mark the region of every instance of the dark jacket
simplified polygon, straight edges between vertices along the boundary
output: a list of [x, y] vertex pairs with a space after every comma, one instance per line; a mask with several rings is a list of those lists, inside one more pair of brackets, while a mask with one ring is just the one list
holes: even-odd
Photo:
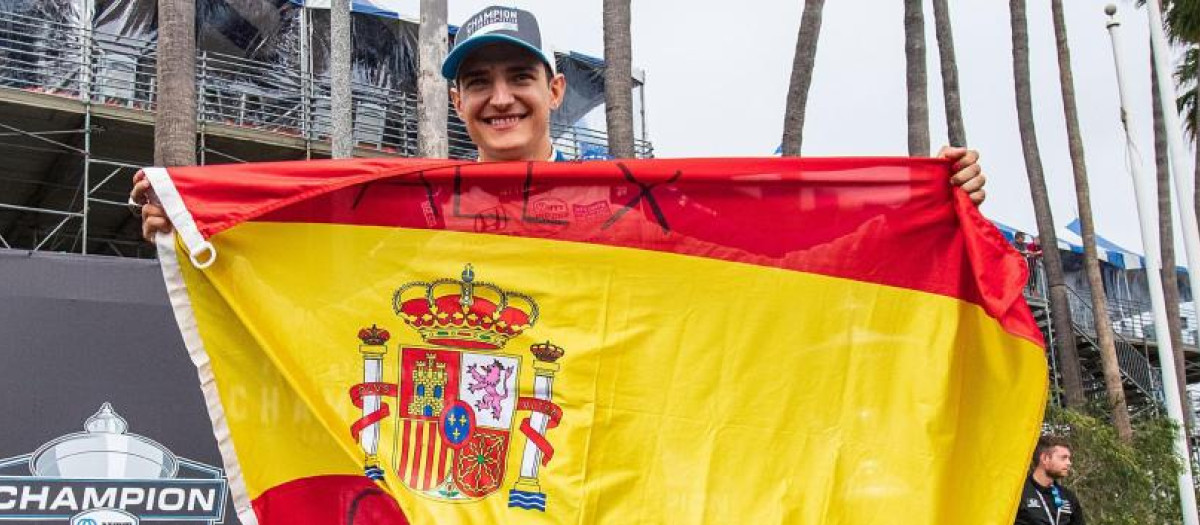
[[1074, 493], [1056, 482], [1050, 487], [1043, 487], [1037, 484], [1031, 476], [1026, 479], [1016, 516], [1015, 525], [1084, 525], [1085, 521], [1082, 507]]

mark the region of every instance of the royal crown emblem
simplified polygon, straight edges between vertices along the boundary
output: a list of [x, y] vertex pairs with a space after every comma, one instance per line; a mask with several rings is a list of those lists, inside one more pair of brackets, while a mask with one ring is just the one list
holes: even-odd
[[430, 282], [414, 282], [403, 285], [394, 293], [393, 306], [396, 314], [409, 326], [415, 329], [427, 343], [461, 348], [484, 349], [500, 349], [510, 340], [536, 324], [539, 309], [532, 299], [523, 294], [503, 290], [492, 284], [484, 282], [475, 283], [472, 265], [468, 264], [462, 273], [462, 280], [441, 279]]
[[[547, 495], [539, 489], [539, 470], [548, 464], [555, 451], [545, 433], [559, 424], [563, 412], [552, 400], [552, 384], [565, 350], [549, 341], [531, 344], [527, 355], [505, 352], [505, 345], [534, 328], [540, 313], [533, 298], [486, 282], [476, 282], [473, 266], [467, 264], [459, 279], [408, 282], [397, 288], [391, 300], [395, 314], [418, 334], [425, 345], [397, 343], [398, 353], [388, 353], [389, 331], [374, 324], [358, 331], [359, 351], [364, 363], [363, 381], [350, 389], [351, 400], [363, 413], [350, 430], [363, 448], [366, 476], [379, 480], [394, 474], [404, 486], [422, 496], [449, 503], [483, 500], [509, 485], [508, 507], [545, 511]], [[385, 458], [379, 457], [385, 422], [391, 428], [391, 447], [383, 447]], [[510, 443], [523, 437], [526, 444], [519, 454]], [[520, 463], [515, 475], [508, 474], [509, 459]], [[395, 414], [385, 398], [396, 398]], [[522, 382], [531, 367], [533, 378]]]

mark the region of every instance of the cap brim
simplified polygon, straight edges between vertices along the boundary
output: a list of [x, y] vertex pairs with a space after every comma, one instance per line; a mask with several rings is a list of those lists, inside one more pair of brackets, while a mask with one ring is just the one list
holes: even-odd
[[447, 80], [454, 81], [463, 60], [472, 53], [482, 47], [498, 43], [509, 43], [528, 50], [553, 69], [553, 64], [549, 63], [548, 59], [542, 50], [520, 39], [504, 34], [486, 34], [473, 37], [460, 45], [456, 45], [443, 62], [441, 73]]

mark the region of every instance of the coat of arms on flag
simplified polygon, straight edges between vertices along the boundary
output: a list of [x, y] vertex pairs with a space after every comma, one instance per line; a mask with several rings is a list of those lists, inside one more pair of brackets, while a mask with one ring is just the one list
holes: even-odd
[[[548, 341], [530, 345], [531, 371], [523, 369], [524, 356], [505, 348], [507, 342], [535, 326], [540, 312], [534, 298], [484, 282], [476, 282], [472, 265], [467, 264], [460, 279], [409, 282], [396, 289], [392, 303], [395, 314], [419, 335], [424, 344], [399, 343], [390, 361], [387, 346], [391, 333], [375, 325], [358, 332], [365, 379], [350, 390], [351, 399], [364, 413], [350, 428], [365, 453], [366, 476], [381, 480], [387, 467], [408, 489], [432, 499], [450, 502], [474, 501], [499, 492], [505, 481], [509, 451], [518, 430], [524, 441], [519, 477], [509, 491], [509, 506], [545, 511], [546, 498], [537, 481], [539, 468], [553, 457], [553, 447], [544, 433], [561, 421], [561, 409], [551, 400], [553, 379], [564, 350]], [[381, 437], [380, 421], [393, 416], [391, 465], [379, 465]], [[534, 397], [519, 397], [518, 388], [521, 373], [534, 373]], [[383, 381], [390, 366], [396, 382]], [[381, 399], [395, 398], [395, 410]], [[531, 413], [518, 423], [519, 412]]]

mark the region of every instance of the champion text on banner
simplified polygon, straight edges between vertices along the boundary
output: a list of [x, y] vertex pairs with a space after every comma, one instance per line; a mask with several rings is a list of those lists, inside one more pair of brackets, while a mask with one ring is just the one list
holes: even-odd
[[144, 170], [179, 234], [159, 237], [160, 258], [178, 323], [199, 373], [240, 520], [247, 524], [896, 524], [1011, 524], [1047, 395], [1047, 366], [1040, 333], [1022, 297], [1026, 263], [948, 180], [949, 163], [932, 158], [773, 159], [486, 163], [416, 159], [291, 162]]

